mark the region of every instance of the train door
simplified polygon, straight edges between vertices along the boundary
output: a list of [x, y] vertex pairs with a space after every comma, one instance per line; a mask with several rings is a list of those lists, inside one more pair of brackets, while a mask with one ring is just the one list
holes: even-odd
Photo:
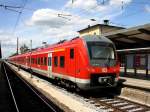
[[48, 53], [48, 71], [49, 77], [53, 78], [52, 77], [52, 53]]
[[75, 69], [76, 71], [76, 58], [75, 54], [76, 50], [75, 52], [76, 49], [74, 48], [70, 48], [69, 51], [68, 65], [68, 75], [72, 77], [73, 77], [74, 81], [75, 81], [76, 74]]

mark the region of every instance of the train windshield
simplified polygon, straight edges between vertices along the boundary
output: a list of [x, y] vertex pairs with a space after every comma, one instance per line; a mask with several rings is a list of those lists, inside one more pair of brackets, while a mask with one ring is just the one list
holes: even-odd
[[110, 58], [108, 59], [114, 59], [115, 58], [114, 53], [114, 52], [113, 48], [109, 47], [99, 46], [91, 46], [91, 58], [94, 59], [105, 59], [108, 58], [106, 59]]
[[92, 65], [103, 66], [114, 66], [114, 65], [116, 62], [115, 50], [112, 44], [104, 43], [99, 43], [91, 42], [93, 43], [89, 42], [91, 43], [87, 43], [89, 53], [90, 59]]

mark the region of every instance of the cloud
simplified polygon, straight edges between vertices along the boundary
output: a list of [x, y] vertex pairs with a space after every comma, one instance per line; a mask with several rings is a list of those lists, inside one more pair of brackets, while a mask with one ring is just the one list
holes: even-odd
[[65, 7], [72, 8], [81, 8], [86, 10], [92, 8], [96, 7], [97, 5], [97, 1], [95, 0], [85, 0], [87, 1], [81, 0], [74, 0], [73, 4], [72, 1], [73, 0], [69, 0], [66, 4]]
[[[28, 37], [24, 36], [23, 37], [17, 36], [15, 35], [6, 31], [0, 30], [0, 36], [1, 44], [2, 54], [3, 58], [7, 57], [11, 55], [16, 52], [17, 44], [17, 37], [19, 38], [19, 47], [24, 44], [28, 45], [28, 47], [30, 43], [30, 39], [34, 39], [35, 45], [35, 46], [39, 46], [39, 42], [41, 37], [38, 37], [38, 40], [35, 36], [35, 38], [31, 37], [32, 36], [28, 34]], [[31, 38], [28, 38], [29, 37]]]
[[48, 26], [52, 28], [59, 28], [61, 26], [66, 25], [68, 20], [58, 17], [58, 14], [60, 14], [60, 11], [49, 9], [38, 9], [40, 10], [36, 10], [33, 14], [31, 20], [28, 22], [26, 23], [29, 25], [35, 25], [44, 26]]
[[148, 5], [146, 5], [145, 8], [146, 11], [150, 13], [150, 6]]
[[122, 4], [123, 2], [124, 6], [126, 3], [126, 5], [131, 3], [133, 1], [131, 0], [113, 0], [105, 1], [105, 2], [104, 4], [100, 3], [96, 0], [85, 0], [87, 1], [81, 0], [75, 0], [72, 4], [72, 0], [70, 0], [66, 3], [65, 7], [68, 8], [76, 9], [74, 8], [78, 9], [82, 9], [92, 13], [96, 12], [97, 14], [97, 11], [102, 11], [100, 12], [105, 11], [109, 11], [114, 9], [115, 8], [119, 8]]
[[[57, 28], [61, 28], [73, 26], [74, 27], [79, 25], [82, 26], [82, 24], [89, 23], [92, 21], [87, 18], [83, 18], [78, 15], [72, 14], [71, 14], [68, 12], [63, 11], [63, 12], [58, 10], [48, 9], [39, 9], [35, 11], [32, 16], [30, 20], [26, 22], [28, 24], [26, 25], [33, 26], [37, 26], [44, 27], [48, 28], [47, 27], [55, 29]], [[62, 14], [62, 16], [60, 17], [58, 17], [58, 14]], [[70, 16], [67, 16], [68, 15]]]
[[0, 34], [1, 46], [2, 52], [2, 56], [5, 57], [9, 56], [11, 53], [12, 55], [12, 53], [16, 47], [16, 40], [14, 36], [8, 32], [6, 32], [2, 30], [1, 29]]
[[[48, 9], [39, 9], [35, 11], [30, 19], [26, 22], [27, 26], [32, 27], [38, 30], [36, 31], [41, 33], [39, 34], [42, 34], [45, 40], [47, 37], [47, 40], [50, 39], [50, 38], [58, 41], [58, 39], [67, 39], [72, 37], [72, 38], [78, 35], [77, 31], [88, 26], [89, 24], [91, 25], [95, 23], [96, 22], [92, 22], [90, 19], [86, 18], [82, 18], [81, 16], [69, 13], [70, 12], [63, 11], [63, 12], [58, 10]], [[62, 17], [58, 17], [58, 14], [62, 14], [63, 15]], [[63, 16], [65, 15], [70, 15], [68, 16]]]
[[[72, 1], [73, 0], [69, 0], [65, 5], [64, 8], [65, 6], [64, 10], [68, 10], [74, 13], [80, 13], [80, 15], [81, 15], [88, 18], [90, 17], [93, 18], [97, 17], [98, 18], [97, 21], [101, 22], [105, 19], [113, 20], [118, 16], [122, 14], [125, 10], [125, 6], [130, 4], [133, 1], [131, 0], [110, 0], [106, 1], [103, 3], [99, 1], [95, 0], [85, 0], [87, 1], [81, 0], [74, 0], [73, 4]], [[122, 9], [122, 5], [124, 9], [123, 11]]]
[[98, 4], [97, 0], [85, 0], [87, 1], [81, 0], [75, 0], [72, 4], [72, 0], [69, 0], [64, 7], [67, 8], [75, 9], [79, 9], [84, 10], [88, 12], [95, 12], [95, 10], [98, 11], [102, 11], [106, 9], [108, 7], [106, 7], [102, 5], [98, 5]]
[[5, 58], [6, 58], [15, 53], [16, 49], [15, 47], [10, 47], [12, 48], [8, 47], [3, 47], [2, 45], [2, 57]]
[[110, 0], [109, 4], [111, 5], [115, 5], [120, 6], [123, 4], [128, 4], [132, 2], [132, 0]]

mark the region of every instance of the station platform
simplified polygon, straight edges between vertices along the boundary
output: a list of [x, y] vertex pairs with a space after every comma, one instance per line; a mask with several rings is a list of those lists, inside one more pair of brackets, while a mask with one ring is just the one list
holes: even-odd
[[148, 80], [137, 79], [133, 78], [125, 77], [120, 77], [120, 79], [124, 80], [123, 84], [127, 86], [137, 87], [138, 88], [150, 90], [150, 81]]
[[150, 72], [149, 70], [147, 77], [145, 74], [145, 70], [137, 70], [137, 74], [134, 74], [134, 69], [127, 69], [126, 75], [123, 70], [124, 69], [121, 69], [120, 78], [121, 80], [125, 80], [123, 82], [124, 85], [129, 86], [135, 87], [143, 89], [146, 89], [150, 91]]
[[128, 70], [128, 71], [125, 75], [124, 72], [121, 72], [120, 75], [121, 84], [123, 84], [123, 87], [121, 91], [120, 97], [123, 98], [128, 99], [128, 100], [132, 99], [132, 101], [143, 104], [144, 105], [150, 106], [150, 77], [149, 73], [147, 77], [144, 73], [146, 71], [140, 72], [138, 70], [138, 74], [135, 74], [130, 71], [134, 71], [132, 70]]
[[150, 71], [148, 71], [148, 75], [145, 74], [146, 71], [144, 70], [137, 70], [137, 72], [135, 75], [134, 70], [135, 69], [127, 69], [127, 71], [125, 75], [124, 71], [122, 67], [120, 70], [121, 71], [120, 75], [120, 79], [125, 81], [123, 83], [123, 84], [129, 86], [138, 87], [136, 88], [146, 89], [150, 91]]
[[134, 69], [127, 69], [127, 71], [125, 75], [124, 73], [124, 69], [122, 66], [120, 69], [121, 74], [120, 72], [120, 76], [122, 77], [125, 77], [137, 79], [148, 80], [150, 81], [150, 70], [148, 71], [148, 75], [146, 75], [146, 70], [137, 69], [136, 75], [134, 72]]
[[145, 105], [150, 106], [150, 80], [145, 80], [131, 77], [130, 78], [128, 74], [125, 74], [129, 77], [120, 77], [120, 80], [123, 80], [121, 84], [123, 84], [123, 89], [122, 87], [121, 93], [119, 97], [130, 100], [132, 99], [132, 101]]

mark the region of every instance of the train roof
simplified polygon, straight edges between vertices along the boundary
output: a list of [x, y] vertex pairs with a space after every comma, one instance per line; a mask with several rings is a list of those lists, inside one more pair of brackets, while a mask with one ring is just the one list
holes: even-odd
[[[37, 54], [44, 53], [45, 51], [45, 53], [49, 51], [50, 50], [52, 50], [58, 47], [64, 46], [67, 45], [72, 44], [77, 41], [80, 40], [86, 41], [87, 42], [91, 42], [95, 41], [100, 42], [112, 43], [113, 45], [113, 42], [107, 38], [102, 36], [96, 35], [85, 35], [87, 36], [77, 37], [76, 37], [72, 39], [67, 41], [59, 42], [55, 44], [50, 45], [44, 48], [39, 48], [32, 51], [32, 54]], [[26, 52], [26, 53], [14, 56], [13, 57], [28, 56], [29, 56], [31, 52], [29, 51], [30, 52]]]
[[103, 36], [97, 35], [85, 35], [87, 36], [83, 36], [83, 39], [88, 42], [93, 42], [94, 41], [101, 42], [112, 43], [113, 45], [113, 42], [109, 39]]

